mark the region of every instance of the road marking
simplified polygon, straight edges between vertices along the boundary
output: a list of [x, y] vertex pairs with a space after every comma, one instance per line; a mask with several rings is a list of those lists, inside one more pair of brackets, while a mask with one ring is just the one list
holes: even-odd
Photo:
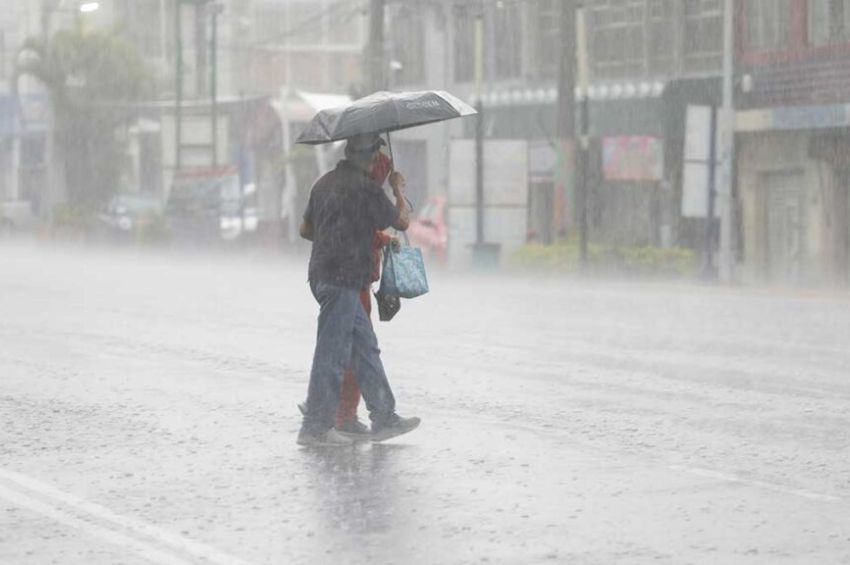
[[764, 481], [747, 479], [742, 477], [708, 469], [676, 465], [670, 465], [668, 468], [675, 471], [679, 471], [703, 477], [716, 479], [728, 482], [739, 483], [777, 492], [819, 501], [832, 502], [841, 500], [836, 496], [787, 487], [779, 484]]
[[60, 490], [52, 486], [16, 472], [0, 468], [0, 477], [16, 485], [68, 505], [83, 513], [96, 517], [155, 540], [178, 550], [204, 559], [217, 565], [249, 565], [248, 562], [222, 552], [208, 545], [168, 531], [134, 518], [117, 514], [107, 508], [74, 495]]
[[192, 565], [190, 562], [161, 551], [150, 545], [117, 532], [68, 514], [46, 503], [28, 496], [6, 488], [0, 485], [0, 497], [17, 506], [45, 516], [61, 524], [84, 531], [90, 535], [120, 547], [131, 549], [147, 560], [162, 565]]

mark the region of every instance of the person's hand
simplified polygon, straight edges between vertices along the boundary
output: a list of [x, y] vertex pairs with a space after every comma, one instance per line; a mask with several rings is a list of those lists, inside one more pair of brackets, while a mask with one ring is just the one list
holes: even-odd
[[401, 173], [395, 171], [390, 174], [389, 179], [389, 183], [392, 189], [395, 194], [399, 194], [403, 192], [403, 190], [406, 185], [406, 181], [404, 177]]

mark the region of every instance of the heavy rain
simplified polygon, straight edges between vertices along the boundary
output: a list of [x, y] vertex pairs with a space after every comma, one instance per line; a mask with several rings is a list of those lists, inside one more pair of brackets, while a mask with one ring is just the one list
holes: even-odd
[[850, 0], [0, 0], [0, 363], [0, 564], [433, 564], [850, 563], [850, 65]]

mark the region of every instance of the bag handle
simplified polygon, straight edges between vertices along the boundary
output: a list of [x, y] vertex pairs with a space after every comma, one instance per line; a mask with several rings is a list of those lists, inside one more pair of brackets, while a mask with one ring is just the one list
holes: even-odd
[[402, 231], [395, 228], [393, 228], [393, 230], [397, 237], [400, 233], [401, 234], [404, 240], [405, 246], [410, 247], [410, 243], [408, 235], [406, 231]]

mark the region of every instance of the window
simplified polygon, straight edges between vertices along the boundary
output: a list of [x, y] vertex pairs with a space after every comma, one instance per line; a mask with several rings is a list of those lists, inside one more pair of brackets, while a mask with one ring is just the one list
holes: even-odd
[[516, 3], [496, 3], [495, 7], [493, 31], [490, 35], [492, 39], [495, 58], [495, 77], [501, 79], [516, 78], [522, 75], [522, 54], [523, 50], [521, 29], [522, 23], [522, 15], [520, 11], [520, 6]]
[[350, 45], [357, 46], [361, 45], [363, 40], [362, 19], [359, 15], [362, 11], [361, 7], [355, 3], [353, 9], [350, 1], [345, 0], [335, 2], [329, 5], [327, 9], [327, 16], [329, 28], [329, 43], [340, 45]]
[[767, 51], [780, 49], [789, 45], [791, 32], [792, 0], [749, 0], [744, 4], [745, 8], [746, 29], [745, 36], [746, 46], [752, 51]]
[[534, 41], [536, 78], [541, 79], [553, 79], [557, 77], [560, 60], [561, 42], [559, 31], [559, 21], [561, 16], [559, 8], [560, 0], [537, 0], [536, 5], [536, 11], [534, 15], [536, 24]]
[[644, 40], [645, 0], [596, 0], [588, 8], [588, 29], [593, 69], [596, 75], [609, 78], [622, 76], [628, 73], [638, 73], [644, 68]]
[[420, 4], [403, 5], [394, 13], [390, 30], [392, 45], [392, 60], [400, 65], [392, 69], [393, 75], [393, 83], [402, 84], [422, 84], [425, 80], [425, 39], [423, 25], [424, 18], [421, 12], [422, 8]]
[[251, 24], [254, 31], [253, 41], [261, 44], [279, 46], [283, 45], [313, 48], [322, 45], [352, 49], [358, 49], [362, 46], [364, 33], [362, 10], [348, 1], [314, 0], [294, 0], [290, 2], [277, 2], [270, 0], [264, 0], [254, 5], [254, 16]]
[[285, 42], [285, 36], [289, 30], [289, 22], [286, 13], [286, 7], [282, 5], [263, 4], [257, 7], [256, 17], [254, 19], [254, 42], [261, 44], [279, 44]]
[[686, 0], [684, 7], [685, 29], [685, 42], [684, 49], [685, 57], [697, 57], [722, 53], [722, 23], [723, 17], [721, 0]]
[[[285, 22], [286, 28], [277, 32], [278, 37], [284, 36], [285, 42], [293, 45], [312, 46], [326, 43], [324, 23], [328, 9], [324, 1], [310, 1], [299, 0], [281, 4], [284, 8], [288, 10]], [[275, 8], [280, 6], [271, 5]]]
[[472, 9], [465, 6], [457, 6], [455, 12], [455, 21], [453, 42], [454, 62], [454, 79], [458, 82], [469, 82], [475, 79], [475, 23], [476, 15]]
[[[516, 78], [521, 76], [523, 51], [522, 38], [522, 9], [519, 3], [511, 2], [495, 3], [484, 5], [484, 77], [494, 77], [500, 79]], [[480, 3], [456, 5], [454, 13], [454, 77], [457, 82], [469, 82], [475, 79], [475, 24], [481, 13]]]
[[850, 41], [850, 0], [810, 0], [808, 6], [808, 40], [811, 45], [824, 45], [834, 43], [841, 43]]
[[649, 33], [647, 46], [650, 70], [652, 74], [665, 74], [673, 71], [675, 62], [674, 43], [675, 34], [674, 29], [674, 0], [649, 0]]

